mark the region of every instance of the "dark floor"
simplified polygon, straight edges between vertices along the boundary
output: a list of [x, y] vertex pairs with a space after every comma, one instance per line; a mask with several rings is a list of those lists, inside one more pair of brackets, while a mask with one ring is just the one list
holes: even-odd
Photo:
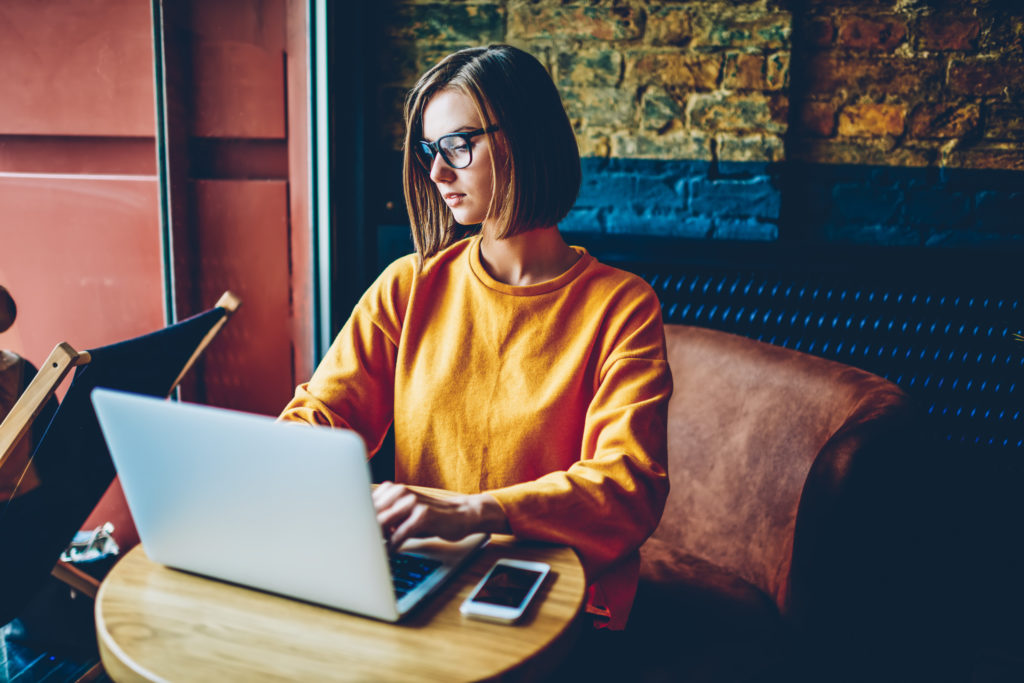
[[[0, 627], [0, 682], [33, 683], [37, 682], [58, 683], [77, 680], [99, 661], [92, 610], [92, 600], [82, 596], [76, 596], [66, 587], [53, 580], [33, 600], [19, 618]], [[98, 681], [110, 681], [106, 676], [101, 675]]]
[[[76, 681], [98, 661], [92, 605], [88, 598], [74, 597], [67, 588], [53, 580], [33, 601], [20, 618], [0, 627], [0, 683], [23, 683]], [[922, 651], [918, 665], [938, 658], [947, 661], [938, 671], [934, 665], [922, 667], [930, 673], [920, 676], [900, 676], [900, 683], [1017, 683], [1024, 680], [1024, 629], [1009, 608], [993, 620], [990, 610], [963, 609], [953, 622], [960, 624], [959, 635], [949, 638], [944, 650], [958, 650], [937, 658], [934, 651]], [[610, 681], [639, 680], [648, 683], [659, 683], [678, 680], [675, 666], [663, 670], [652, 665], [641, 675], [636, 663], [650, 660], [656, 652], [672, 651], [675, 660], [716, 661], [715, 650], [699, 644], [701, 633], [682, 634], [677, 623], [663, 630], [664, 640], [645, 637], [639, 642], [628, 633], [595, 632], [581, 639], [551, 681], [577, 680]], [[691, 681], [750, 680], [759, 683], [792, 682], [805, 680], [784, 667], [785, 674], [780, 677], [764, 672], [750, 676], [721, 678], [712, 668], [685, 679]], [[848, 679], [857, 683], [890, 679], [875, 675], [855, 676]], [[108, 683], [110, 679], [101, 673], [95, 680]], [[719, 662], [731, 661], [728, 656], [718, 657]]]
[[[0, 629], [0, 682], [34, 683], [44, 681], [48, 683], [59, 683], [63, 681], [76, 681], [98, 662], [98, 655], [94, 652], [90, 654], [81, 650], [71, 651], [62, 647], [52, 648], [30, 639], [26, 640], [20, 621], [14, 620]], [[104, 676], [100, 676], [99, 681], [109, 680]]]

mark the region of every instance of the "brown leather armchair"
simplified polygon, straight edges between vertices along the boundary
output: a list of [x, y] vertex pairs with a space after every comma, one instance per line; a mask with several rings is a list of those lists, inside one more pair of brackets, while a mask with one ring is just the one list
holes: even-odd
[[642, 548], [641, 586], [627, 632], [634, 680], [728, 681], [860, 678], [893, 654], [894, 632], [915, 609], [908, 602], [912, 552], [899, 538], [917, 514], [908, 492], [917, 466], [913, 461], [920, 443], [912, 406], [901, 388], [878, 376], [828, 360], [714, 330], [668, 324], [667, 349], [675, 385], [668, 418], [668, 450], [671, 490], [661, 524]]

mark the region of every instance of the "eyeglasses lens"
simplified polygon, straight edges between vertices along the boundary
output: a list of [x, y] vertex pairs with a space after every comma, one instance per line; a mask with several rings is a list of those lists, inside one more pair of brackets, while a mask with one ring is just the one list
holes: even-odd
[[454, 169], [461, 169], [467, 167], [472, 161], [472, 153], [469, 141], [459, 133], [442, 137], [433, 145], [424, 141], [419, 142], [415, 149], [417, 157], [425, 169], [429, 171], [433, 166], [435, 154], [435, 149], [440, 152], [445, 162]]
[[417, 158], [425, 169], [429, 171], [433, 164], [433, 161], [435, 154], [431, 146], [424, 142], [420, 142], [415, 149]]
[[441, 153], [450, 166], [456, 169], [460, 169], [468, 166], [471, 161], [471, 149], [467, 140], [457, 135], [442, 137], [437, 143]]

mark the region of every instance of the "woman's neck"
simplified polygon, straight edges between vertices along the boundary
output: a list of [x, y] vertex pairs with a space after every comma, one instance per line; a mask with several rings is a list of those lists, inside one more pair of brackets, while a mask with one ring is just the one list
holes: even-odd
[[568, 246], [555, 226], [531, 230], [505, 239], [495, 239], [491, 230], [484, 226], [481, 232], [481, 261], [488, 273], [499, 282], [514, 286], [522, 286], [541, 283], [556, 278], [574, 265], [581, 255]]

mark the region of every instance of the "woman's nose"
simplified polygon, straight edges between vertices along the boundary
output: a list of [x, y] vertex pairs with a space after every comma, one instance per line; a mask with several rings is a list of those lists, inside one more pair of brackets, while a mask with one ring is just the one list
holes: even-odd
[[436, 183], [452, 179], [454, 176], [454, 171], [444, 160], [441, 154], [435, 154], [431, 167], [430, 174], [431, 180]]

